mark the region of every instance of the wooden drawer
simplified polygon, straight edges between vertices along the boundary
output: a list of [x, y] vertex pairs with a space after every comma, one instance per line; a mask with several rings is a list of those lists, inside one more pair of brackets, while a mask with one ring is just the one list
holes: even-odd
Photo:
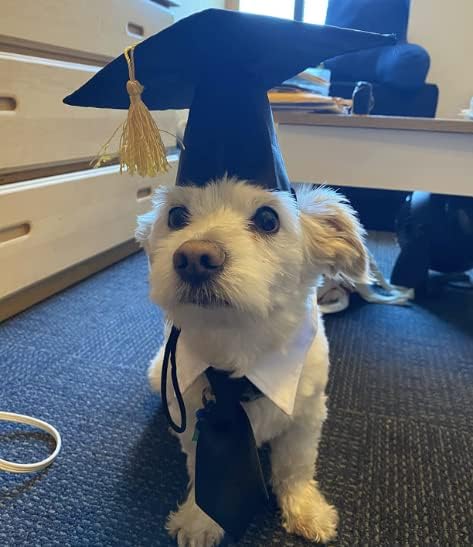
[[[0, 81], [0, 172], [16, 171], [37, 166], [77, 161], [95, 157], [103, 144], [109, 139], [116, 129], [126, 118], [127, 112], [102, 109], [69, 107], [61, 102], [63, 98], [90, 78], [97, 71], [98, 67], [0, 52], [0, 74], [4, 75]], [[176, 130], [176, 118], [174, 110], [154, 113], [159, 126], [173, 134]], [[162, 137], [166, 146], [175, 146], [175, 138], [163, 132]], [[117, 133], [114, 149], [117, 150], [119, 137]]]
[[32, 182], [7, 185], [0, 188], [0, 299], [95, 255], [133, 238], [136, 225], [136, 216], [151, 209], [151, 193], [158, 185], [174, 183], [177, 166], [177, 156], [170, 157], [171, 171], [152, 180], [126, 174], [120, 175], [117, 166], [108, 167], [41, 179]]
[[0, 43], [16, 46], [24, 46], [44, 51], [105, 61], [122, 53], [125, 47], [142, 40], [172, 24], [174, 18], [167, 10], [148, 0], [1, 0], [0, 13]]

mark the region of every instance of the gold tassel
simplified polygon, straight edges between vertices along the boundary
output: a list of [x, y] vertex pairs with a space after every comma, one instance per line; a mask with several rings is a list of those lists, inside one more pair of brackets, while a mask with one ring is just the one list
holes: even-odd
[[[128, 65], [129, 79], [126, 86], [130, 99], [130, 106], [128, 112], [127, 120], [123, 123], [119, 149], [120, 173], [125, 167], [131, 175], [137, 173], [143, 177], [153, 177], [169, 169], [165, 148], [161, 138], [159, 129], [150, 112], [142, 100], [141, 95], [144, 88], [135, 77], [135, 72], [133, 52], [135, 46], [129, 46], [124, 53]], [[116, 131], [102, 149], [95, 165], [99, 166], [110, 159], [107, 149]]]

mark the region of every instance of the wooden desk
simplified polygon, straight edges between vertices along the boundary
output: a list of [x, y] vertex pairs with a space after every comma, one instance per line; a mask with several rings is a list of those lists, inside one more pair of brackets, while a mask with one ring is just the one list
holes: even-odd
[[297, 111], [281, 111], [274, 113], [281, 148], [291, 180], [310, 183], [325, 182], [330, 185], [401, 190], [421, 190], [439, 193], [473, 196], [473, 121], [372, 116], [347, 116], [315, 114]]

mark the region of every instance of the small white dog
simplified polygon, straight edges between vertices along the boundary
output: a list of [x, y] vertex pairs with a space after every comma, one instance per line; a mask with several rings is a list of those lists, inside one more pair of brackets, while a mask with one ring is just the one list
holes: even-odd
[[[168, 320], [182, 330], [177, 353], [177, 370], [196, 368], [197, 379], [191, 378], [190, 386], [179, 376], [189, 419], [187, 430], [179, 436], [182, 448], [186, 455], [190, 482], [188, 499], [169, 517], [167, 528], [180, 546], [210, 547], [219, 543], [224, 531], [196, 505], [193, 486], [195, 455], [195, 444], [192, 440], [195, 423], [195, 411], [202, 406], [202, 392], [208, 383], [201, 373], [207, 365], [252, 379], [252, 368], [270, 355], [276, 355], [293, 370], [296, 359], [301, 361], [293, 391], [276, 385], [273, 394], [245, 404], [258, 446], [270, 442], [273, 489], [281, 509], [285, 529], [315, 542], [327, 542], [336, 536], [337, 513], [320, 492], [314, 479], [318, 445], [326, 410], [326, 388], [329, 364], [328, 344], [316, 304], [316, 287], [321, 276], [343, 276], [346, 280], [366, 282], [368, 278], [368, 262], [363, 230], [345, 199], [332, 190], [301, 185], [296, 186], [297, 203], [289, 193], [268, 191], [230, 178], [201, 187], [160, 188], [154, 197], [154, 210], [140, 218], [137, 234], [150, 259], [151, 299], [164, 310]], [[159, 391], [163, 352], [163, 347], [150, 366], [149, 377], [152, 387]], [[305, 343], [308, 331], [311, 335], [302, 355], [294, 356]], [[281, 371], [275, 372], [276, 384]]]

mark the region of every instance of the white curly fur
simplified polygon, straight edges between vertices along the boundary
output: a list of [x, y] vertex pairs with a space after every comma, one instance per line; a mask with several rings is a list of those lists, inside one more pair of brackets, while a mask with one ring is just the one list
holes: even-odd
[[[319, 314], [314, 296], [320, 275], [343, 276], [346, 280], [367, 281], [367, 256], [363, 241], [363, 230], [343, 197], [328, 188], [296, 187], [297, 203], [285, 192], [271, 192], [230, 178], [202, 188], [188, 187], [161, 188], [155, 195], [153, 211], [139, 218], [137, 239], [143, 243], [150, 260], [151, 299], [165, 310], [168, 320], [182, 329], [181, 337], [192, 353], [216, 367], [244, 375], [261, 355], [282, 345], [294, 332], [302, 319], [308, 297], [314, 302], [313, 314]], [[306, 358], [298, 387], [293, 416], [288, 417], [267, 398], [257, 399], [246, 406], [258, 445], [269, 442], [271, 447], [272, 485], [280, 506], [285, 529], [313, 541], [329, 541], [336, 535], [337, 513], [320, 492], [314, 479], [318, 444], [326, 410], [325, 390], [329, 365], [328, 344], [320, 317], [319, 328]], [[191, 239], [212, 240], [225, 249], [229, 258], [214, 290], [219, 297], [230, 303], [230, 307], [205, 308], [183, 302], [181, 283], [173, 268], [172, 255], [182, 243]], [[201, 393], [207, 382], [201, 377], [185, 394], [185, 402], [190, 422], [185, 433], [179, 435], [182, 448], [186, 454], [191, 491], [186, 502], [170, 515], [167, 527], [180, 546], [210, 547], [219, 543], [223, 535], [221, 528], [198, 508], [194, 501], [193, 481], [195, 444], [191, 439], [194, 428], [192, 418], [201, 404]], [[277, 234], [264, 236], [251, 229], [250, 220], [257, 208], [264, 205], [271, 207], [279, 214], [280, 229]], [[177, 205], [186, 207], [191, 215], [189, 225], [177, 231], [170, 230], [167, 225], [168, 210]], [[149, 368], [149, 378], [153, 388], [159, 391], [162, 357], [162, 347]]]

